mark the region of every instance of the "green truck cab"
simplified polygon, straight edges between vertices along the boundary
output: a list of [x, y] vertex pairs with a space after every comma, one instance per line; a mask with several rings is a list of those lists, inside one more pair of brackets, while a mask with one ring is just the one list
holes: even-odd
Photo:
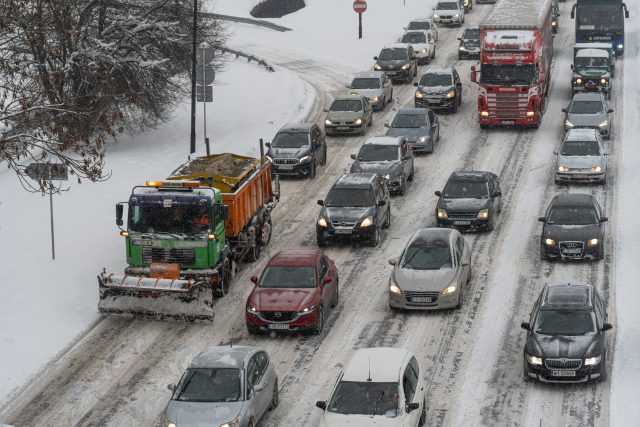
[[615, 71], [615, 55], [610, 44], [606, 43], [577, 43], [574, 47], [574, 61], [571, 67], [573, 71], [572, 86], [572, 95], [578, 92], [593, 91], [603, 92], [608, 100], [610, 97], [611, 86]]

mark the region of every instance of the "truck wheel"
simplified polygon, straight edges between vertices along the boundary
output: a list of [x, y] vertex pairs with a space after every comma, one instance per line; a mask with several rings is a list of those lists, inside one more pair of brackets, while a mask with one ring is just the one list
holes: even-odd
[[247, 260], [250, 262], [254, 262], [258, 260], [259, 259], [261, 250], [259, 245], [256, 244], [256, 245], [250, 248], [248, 253], [247, 256]]
[[272, 224], [271, 220], [270, 215], [267, 215], [260, 229], [260, 236], [259, 243], [261, 247], [267, 246], [270, 241], [272, 233]]
[[230, 286], [232, 279], [232, 270], [229, 262], [226, 259], [223, 264], [222, 271], [221, 279], [218, 283], [215, 290], [215, 297], [223, 297], [227, 295], [229, 291]]

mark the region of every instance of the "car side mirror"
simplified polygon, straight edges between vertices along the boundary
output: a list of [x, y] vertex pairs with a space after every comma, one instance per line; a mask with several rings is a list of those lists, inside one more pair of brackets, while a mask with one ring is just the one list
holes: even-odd
[[373, 59], [377, 61], [378, 60], [378, 56], [374, 56]]
[[606, 222], [608, 221], [608, 217], [601, 217], [600, 220], [601, 223]]
[[390, 258], [388, 261], [390, 265], [395, 266], [397, 263], [398, 259], [396, 258]]
[[570, 69], [573, 70], [574, 69], [574, 65], [572, 64], [570, 64]]
[[413, 157], [409, 154], [407, 154], [401, 158], [403, 159], [401, 160], [405, 161], [410, 159]]
[[390, 126], [390, 124], [388, 123], [384, 123], [384, 127], [389, 128]]
[[250, 280], [252, 283], [257, 284], [258, 281], [258, 277], [256, 276], [252, 276], [251, 275]]
[[462, 261], [461, 264], [463, 266], [467, 266], [469, 265], [469, 261]]
[[350, 157], [351, 159], [356, 160], [356, 155], [355, 154], [351, 154]]
[[324, 206], [324, 201], [322, 200], [317, 200], [317, 204], [321, 206]]
[[326, 410], [327, 402], [325, 401], [317, 401], [315, 406], [323, 410]]
[[496, 191], [493, 193], [493, 197], [501, 197], [502, 194], [501, 191]]
[[528, 322], [522, 322], [521, 324], [521, 328], [525, 330], [530, 330], [530, 323]]
[[420, 404], [416, 402], [412, 402], [407, 404], [405, 409], [407, 413], [409, 413], [417, 409], [419, 409]]
[[613, 109], [609, 108], [607, 111], [607, 113], [612, 113], [615, 111]]
[[122, 226], [123, 224], [122, 215], [123, 217], [123, 206], [121, 203], [117, 203], [119, 204], [116, 204], [116, 222], [117, 226]]
[[327, 284], [332, 282], [332, 278], [327, 276], [323, 278], [322, 283], [323, 284]]
[[265, 145], [267, 148], [271, 147], [271, 143], [270, 142], [266, 142]]
[[546, 222], [546, 217], [540, 217], [537, 219], [541, 222]]
[[461, 37], [457, 37], [457, 40], [462, 41], [462, 38]]
[[554, 154], [556, 155], [559, 154], [558, 150], [554, 150], [553, 153]]
[[568, 111], [567, 108], [562, 108], [562, 110], [561, 111], [566, 113]]
[[415, 60], [417, 57], [414, 55], [412, 55], [410, 59]]
[[377, 206], [381, 207], [386, 205], [386, 201], [385, 200], [381, 200], [376, 203]]
[[434, 194], [439, 197], [442, 197], [442, 195], [441, 191], [435, 191], [435, 192]]
[[419, 83], [417, 82], [416, 81], [413, 85], [416, 87], [419, 87]]
[[601, 330], [604, 332], [605, 331], [610, 330], [614, 327], [609, 323], [604, 323]]
[[348, 89], [352, 88], [349, 86], [351, 85], [346, 85], [345, 83], [344, 87]]
[[327, 109], [323, 109], [324, 112], [327, 113], [330, 111]]
[[175, 392], [176, 386], [176, 385], [172, 383], [167, 385], [167, 389], [168, 389], [173, 392]]

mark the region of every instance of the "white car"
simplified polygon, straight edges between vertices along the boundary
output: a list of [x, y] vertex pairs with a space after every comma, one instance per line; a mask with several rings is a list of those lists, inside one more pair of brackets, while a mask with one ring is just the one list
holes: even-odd
[[338, 378], [329, 400], [316, 402], [316, 406], [324, 411], [319, 426], [324, 427], [349, 425], [353, 427], [376, 426], [392, 427], [423, 426], [426, 421], [425, 385], [423, 379], [424, 374], [415, 356], [410, 350], [394, 348], [367, 348], [357, 350]]
[[432, 37], [427, 31], [417, 30], [406, 31], [399, 41], [401, 43], [406, 43], [411, 44], [415, 52], [415, 55], [419, 64], [423, 64], [428, 63], [435, 58], [435, 42]]
[[433, 21], [439, 24], [461, 26], [464, 22], [464, 7], [456, 0], [440, 0], [433, 9]]
[[427, 31], [432, 37], [434, 41], [438, 41], [438, 27], [431, 18], [426, 18], [424, 19], [417, 19], [410, 21], [408, 25], [404, 29], [405, 31], [420, 30]]

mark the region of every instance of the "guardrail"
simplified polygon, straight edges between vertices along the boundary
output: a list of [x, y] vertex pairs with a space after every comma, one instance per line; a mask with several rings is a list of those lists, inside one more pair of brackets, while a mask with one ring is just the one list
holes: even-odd
[[269, 28], [274, 30], [283, 32], [287, 31], [291, 31], [291, 29], [287, 27], [282, 26], [263, 20], [248, 18], [226, 15], [204, 12], [200, 12], [200, 16], [216, 19], [243, 23]]
[[255, 61], [260, 65], [264, 66], [267, 71], [272, 72], [276, 72], [273, 66], [269, 64], [264, 60], [243, 52], [228, 48], [224, 47], [215, 47], [215, 49], [221, 51], [224, 53], [236, 54], [236, 58], [241, 57], [247, 58], [248, 62]]

